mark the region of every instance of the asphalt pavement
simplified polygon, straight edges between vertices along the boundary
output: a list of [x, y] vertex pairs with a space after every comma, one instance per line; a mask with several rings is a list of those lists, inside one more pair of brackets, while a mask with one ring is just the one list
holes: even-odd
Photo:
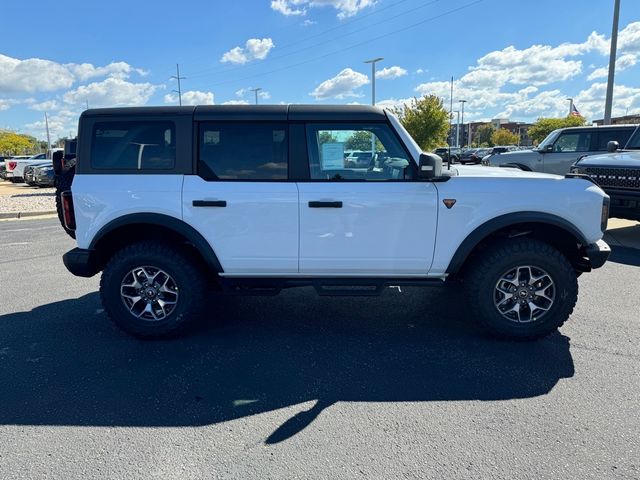
[[80, 279], [66, 273], [60, 255], [74, 246], [54, 219], [0, 222], [0, 479], [45, 478], [239, 478], [320, 478], [573, 479], [640, 478], [640, 249], [614, 244], [613, 260], [599, 270], [580, 277], [580, 299], [571, 320], [556, 334], [532, 344], [488, 340], [471, 322], [475, 310], [454, 289], [389, 289], [382, 297], [348, 298], [319, 297], [310, 289], [291, 289], [276, 297], [211, 297], [207, 317], [180, 339], [168, 341], [140, 341], [123, 334], [106, 320], [97, 294], [98, 278]]

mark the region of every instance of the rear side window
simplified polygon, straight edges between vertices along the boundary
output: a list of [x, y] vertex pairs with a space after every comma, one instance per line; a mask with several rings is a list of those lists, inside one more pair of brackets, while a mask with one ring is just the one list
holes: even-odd
[[94, 124], [92, 135], [91, 154], [91, 166], [96, 169], [113, 170], [129, 170], [133, 171], [150, 170], [168, 170], [174, 168], [176, 157], [176, 144], [175, 123], [167, 121], [128, 121], [126, 122], [98, 122]]
[[287, 127], [286, 123], [270, 122], [250, 122], [236, 123], [202, 122], [199, 127], [199, 145], [198, 174], [204, 179], [209, 181], [222, 180], [269, 180], [273, 181], [284, 180], [288, 179], [288, 150]]
[[598, 141], [596, 151], [607, 151], [607, 143], [610, 141], [617, 141], [621, 148], [625, 146], [630, 137], [633, 132], [633, 129], [603, 129], [598, 132]]

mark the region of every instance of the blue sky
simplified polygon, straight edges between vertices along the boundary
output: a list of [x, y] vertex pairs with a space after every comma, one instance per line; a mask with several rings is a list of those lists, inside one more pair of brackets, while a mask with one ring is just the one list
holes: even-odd
[[[385, 57], [378, 65], [377, 100], [384, 105], [394, 105], [416, 96], [433, 93], [449, 100], [449, 77], [456, 77], [454, 100], [466, 99], [465, 120], [491, 119], [497, 116], [526, 121], [542, 116], [564, 115], [568, 109], [567, 97], [573, 97], [579, 110], [591, 120], [602, 116], [608, 54], [613, 0], [538, 0], [534, 2], [490, 0], [269, 0], [142, 2], [115, 0], [100, 2], [62, 0], [57, 2], [8, 0], [3, 3], [3, 29], [0, 47], [0, 127], [43, 136], [44, 111], [48, 112], [54, 136], [74, 134], [78, 116], [88, 102], [91, 107], [122, 105], [164, 105], [176, 103], [174, 74], [176, 62], [181, 66], [183, 103], [254, 102], [250, 88], [262, 87], [261, 103], [370, 103], [370, 67], [362, 62], [373, 57]], [[622, 0], [614, 114], [640, 113], [640, 11], [635, 0]]]

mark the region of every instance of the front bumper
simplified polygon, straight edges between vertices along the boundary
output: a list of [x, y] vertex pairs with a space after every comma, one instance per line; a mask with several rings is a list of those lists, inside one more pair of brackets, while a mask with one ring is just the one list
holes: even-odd
[[63, 255], [63, 263], [69, 272], [76, 276], [85, 277], [93, 277], [99, 270], [95, 257], [96, 256], [92, 250], [74, 248]]
[[587, 258], [589, 259], [590, 267], [594, 269], [602, 267], [606, 262], [611, 252], [609, 245], [603, 240], [600, 240], [595, 243], [588, 245], [584, 248], [584, 252]]

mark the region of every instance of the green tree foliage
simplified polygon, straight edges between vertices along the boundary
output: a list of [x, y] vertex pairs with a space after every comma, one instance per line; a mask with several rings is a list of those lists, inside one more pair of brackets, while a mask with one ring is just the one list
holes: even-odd
[[0, 152], [4, 155], [22, 155], [35, 153], [38, 149], [37, 143], [36, 139], [30, 136], [7, 131], [0, 131]]
[[528, 130], [528, 135], [536, 145], [542, 141], [546, 136], [554, 130], [561, 128], [580, 126], [585, 125], [585, 119], [580, 116], [568, 116], [564, 118], [539, 118]]
[[411, 103], [400, 109], [395, 109], [395, 112], [406, 129], [423, 150], [428, 151], [445, 144], [450, 127], [449, 122], [449, 114], [445, 108], [440, 98], [434, 95], [428, 95], [419, 99], [415, 97]]
[[504, 128], [500, 128], [494, 132], [491, 137], [491, 141], [493, 145], [514, 145], [518, 143], [519, 139], [518, 135]]
[[[372, 142], [372, 133], [367, 131], [356, 131], [346, 140], [345, 145], [345, 150], [353, 150], [370, 151]], [[385, 149], [376, 137], [376, 151], [381, 151]]]
[[481, 126], [477, 129], [476, 136], [474, 140], [479, 145], [494, 146], [492, 139], [495, 130], [491, 124]]
[[319, 134], [319, 144], [330, 143], [335, 143], [337, 140], [335, 136], [330, 132], [326, 131], [321, 131]]

